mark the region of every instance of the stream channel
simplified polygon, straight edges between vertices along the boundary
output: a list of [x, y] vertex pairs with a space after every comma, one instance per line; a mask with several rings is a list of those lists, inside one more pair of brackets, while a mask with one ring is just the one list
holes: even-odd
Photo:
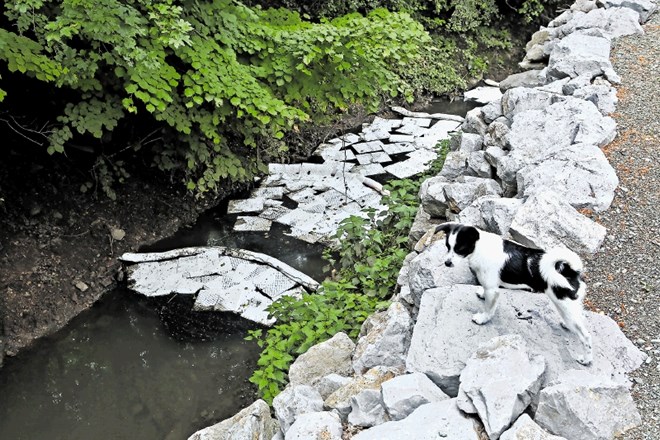
[[[229, 417], [256, 399], [256, 389], [247, 381], [256, 366], [259, 350], [257, 344], [244, 339], [253, 324], [232, 315], [213, 312], [191, 312], [192, 300], [181, 296], [150, 300], [122, 288], [105, 294], [93, 307], [79, 315], [60, 331], [39, 341], [16, 357], [7, 359], [0, 373], [0, 440], [165, 440], [186, 439], [197, 430]], [[311, 245], [283, 235], [284, 227], [275, 224], [269, 233], [239, 233], [231, 230], [236, 216], [226, 215], [226, 202], [199, 217], [195, 225], [140, 251], [156, 252], [191, 246], [218, 245], [247, 249], [273, 256], [319, 281], [325, 277], [322, 245]], [[471, 103], [439, 101], [422, 110], [463, 115], [476, 105]]]

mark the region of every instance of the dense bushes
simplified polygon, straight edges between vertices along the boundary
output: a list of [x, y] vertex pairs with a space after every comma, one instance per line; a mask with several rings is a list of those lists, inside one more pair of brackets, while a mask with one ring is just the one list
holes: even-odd
[[[421, 26], [406, 14], [377, 9], [367, 15], [351, 14], [321, 23], [310, 23], [293, 11], [252, 9], [233, 1], [192, 2], [132, 0], [10, 0], [4, 5], [8, 24], [0, 32], [0, 58], [8, 69], [73, 91], [71, 101], [62, 106], [57, 125], [49, 131], [49, 153], [63, 152], [74, 134], [100, 138], [132, 114], [147, 114], [169, 128], [167, 141], [153, 147], [154, 162], [164, 171], [181, 170], [189, 188], [200, 193], [215, 189], [220, 179], [244, 180], [256, 173], [265, 160], [281, 156], [287, 149], [281, 140], [286, 132], [315, 113], [344, 108], [356, 101], [374, 111], [383, 95], [410, 94], [410, 90], [391, 67], [408, 63], [429, 39]], [[3, 83], [1, 93], [22, 93]]]

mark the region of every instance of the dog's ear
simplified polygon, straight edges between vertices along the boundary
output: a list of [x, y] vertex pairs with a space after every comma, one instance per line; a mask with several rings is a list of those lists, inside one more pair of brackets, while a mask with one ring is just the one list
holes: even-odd
[[445, 234], [449, 234], [451, 230], [457, 226], [457, 224], [452, 222], [446, 222], [435, 227], [435, 232], [433, 233], [444, 232]]
[[440, 232], [444, 232], [447, 236], [451, 230], [457, 224], [453, 223], [444, 223], [428, 230], [420, 239], [414, 246], [414, 250], [419, 253], [423, 252], [427, 248], [436, 240], [435, 235]]

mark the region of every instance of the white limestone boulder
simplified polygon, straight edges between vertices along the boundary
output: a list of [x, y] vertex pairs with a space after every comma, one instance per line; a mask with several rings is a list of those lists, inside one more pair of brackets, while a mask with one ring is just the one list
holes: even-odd
[[448, 208], [446, 198], [444, 191], [444, 187], [450, 183], [449, 179], [441, 175], [427, 179], [420, 185], [419, 196], [422, 209], [432, 217], [443, 217], [446, 210]]
[[478, 107], [469, 111], [468, 111], [465, 117], [465, 120], [461, 126], [461, 130], [465, 133], [474, 133], [478, 134], [482, 136], [485, 135], [487, 125], [484, 120], [482, 111], [481, 107]]
[[455, 151], [461, 151], [466, 153], [470, 153], [481, 150], [483, 145], [483, 139], [481, 135], [473, 133], [462, 133], [459, 135], [451, 137], [450, 150]]
[[335, 440], [341, 440], [343, 432], [342, 424], [338, 415], [332, 412], [320, 411], [300, 415], [300, 416], [286, 433], [285, 440], [308, 440], [312, 439]]
[[468, 171], [478, 177], [490, 179], [493, 175], [493, 170], [490, 164], [485, 158], [486, 152], [482, 150], [472, 152], [469, 156], [467, 162]]
[[590, 74], [592, 78], [605, 73], [613, 67], [609, 59], [611, 45], [609, 39], [602, 37], [585, 35], [578, 33], [572, 33], [561, 40], [553, 49], [550, 55], [548, 65], [548, 75], [555, 78], [563, 78], [567, 76], [573, 78], [585, 74]]
[[289, 382], [292, 386], [301, 385], [307, 385], [314, 386], [323, 378], [332, 373], [345, 376], [352, 374], [352, 368], [351, 359], [355, 344], [345, 333], [341, 332], [336, 334], [331, 338], [313, 346], [309, 350], [298, 357], [291, 366], [289, 370]]
[[416, 409], [421, 406], [428, 403], [438, 402], [450, 398], [444, 393], [426, 375], [419, 373], [413, 373], [411, 374], [401, 375], [383, 383], [381, 387], [381, 391], [383, 404], [391, 419], [395, 421], [404, 419]]
[[469, 157], [469, 153], [462, 151], [451, 151], [447, 153], [441, 172], [438, 177], [442, 177], [449, 180], [452, 180], [458, 177], [466, 174], [467, 168], [467, 161]]
[[630, 8], [611, 8], [607, 9], [601, 8], [597, 8], [592, 10], [585, 14], [581, 14], [575, 17], [562, 26], [561, 30], [564, 35], [572, 34], [574, 32], [584, 30], [601, 29], [608, 38], [617, 38], [628, 35], [639, 34], [645, 33], [639, 23], [640, 19], [639, 13]]
[[551, 191], [541, 191], [529, 197], [517, 211], [509, 230], [511, 237], [516, 241], [526, 246], [543, 249], [548, 249], [554, 247], [566, 247], [580, 253], [595, 253], [600, 247], [606, 235], [606, 228], [581, 214], [566, 201], [555, 193]]
[[455, 398], [439, 402], [429, 403], [421, 406], [406, 418], [399, 421], [391, 421], [363, 431], [354, 436], [352, 440], [399, 440], [404, 439], [427, 440], [437, 440], [441, 438], [449, 440], [480, 440], [474, 421], [463, 414], [455, 404]]
[[452, 212], [457, 213], [469, 206], [473, 201], [480, 197], [488, 195], [493, 195], [502, 196], [502, 190], [498, 182], [493, 179], [468, 176], [463, 176], [456, 179], [454, 182], [443, 187], [448, 207]]
[[568, 440], [564, 438], [550, 434], [533, 421], [530, 416], [526, 414], [522, 414], [511, 427], [500, 436], [500, 440]]
[[629, 385], [627, 374], [639, 367], [647, 357], [625, 337], [615, 321], [603, 315], [585, 311], [586, 325], [593, 338], [594, 356], [591, 367], [583, 367], [575, 360], [583, 353], [578, 337], [560, 326], [559, 316], [547, 295], [501, 289], [497, 310], [492, 320], [484, 325], [477, 325], [471, 322], [472, 314], [483, 311], [483, 301], [477, 298], [477, 293], [483, 289], [479, 286], [453, 285], [455, 286], [428, 290], [423, 295], [407, 359], [407, 371], [424, 373], [440, 387], [448, 396], [457, 396], [460, 375], [471, 355], [483, 344], [495, 337], [508, 334], [518, 334], [524, 338], [530, 353], [542, 355], [546, 360], [546, 381], [551, 381], [561, 377], [569, 369], [588, 369], [594, 374], [610, 378], [618, 383]]
[[310, 386], [306, 385], [297, 385], [293, 386], [289, 385], [273, 399], [273, 409], [282, 431], [285, 435], [289, 429], [300, 415], [307, 413], [318, 412], [323, 410], [323, 400], [319, 392]]
[[344, 376], [334, 373], [332, 373], [326, 376], [325, 376], [318, 381], [314, 386], [314, 387], [320, 394], [323, 399], [325, 399], [338, 389], [350, 382], [353, 379], [350, 377]]
[[512, 196], [516, 191], [516, 180], [517, 172], [526, 166], [540, 163], [546, 158], [568, 147], [573, 144], [582, 143], [595, 145], [601, 147], [612, 141], [616, 134], [616, 123], [612, 118], [603, 116], [593, 103], [568, 96], [565, 100], [553, 104], [543, 109], [525, 111], [515, 115], [508, 138], [511, 152], [497, 160], [497, 175], [502, 181], [506, 195]]
[[367, 389], [380, 390], [381, 384], [386, 381], [391, 379], [402, 372], [402, 370], [383, 367], [374, 367], [361, 376], [357, 376], [353, 378], [347, 383], [339, 388], [324, 400], [324, 408], [327, 410], [336, 410], [344, 422], [346, 420], [352, 408], [352, 398]]
[[535, 70], [534, 69], [510, 75], [498, 84], [503, 93], [510, 89], [518, 87], [531, 88], [545, 84], [545, 77], [540, 73], [543, 71], [539, 69]]
[[515, 198], [493, 197], [486, 197], [481, 202], [479, 208], [480, 214], [486, 230], [504, 236], [508, 236], [509, 230], [512, 222], [519, 208], [523, 205], [523, 200]]
[[561, 198], [568, 202], [576, 209], [586, 208], [598, 212], [608, 209], [614, 197], [614, 193], [619, 181], [614, 170], [600, 148], [593, 145], [583, 144], [574, 144], [547, 157], [539, 164], [528, 165], [517, 172], [517, 186], [519, 195], [525, 198], [546, 191], [553, 191]]
[[375, 389], [366, 389], [351, 398], [351, 411], [348, 416], [348, 423], [355, 426], [368, 427], [379, 425], [385, 422], [389, 421], [389, 417], [384, 407], [380, 391]]
[[580, 370], [572, 370], [565, 373], [541, 391], [538, 407], [534, 418], [538, 424], [552, 433], [563, 436], [568, 439], [599, 440], [614, 438], [639, 425], [642, 421], [628, 389], [623, 385], [614, 382], [607, 377]]
[[269, 405], [264, 400], [257, 400], [253, 404], [242, 410], [234, 416], [211, 426], [198, 431], [188, 438], [188, 440], [217, 440], [221, 439], [246, 440], [271, 440], [274, 435], [279, 431], [279, 424], [271, 417]]
[[405, 358], [412, 332], [412, 320], [406, 308], [400, 302], [393, 302], [386, 311], [374, 313], [366, 319], [362, 325], [359, 338], [353, 354], [352, 366], [356, 374], [362, 374], [373, 367], [380, 366], [399, 368], [405, 367]]
[[543, 356], [530, 353], [523, 337], [515, 333], [496, 337], [483, 344], [468, 359], [465, 367], [461, 373], [457, 402], [458, 407], [465, 412], [478, 414], [490, 439], [495, 440], [514, 422], [531, 403], [540, 390], [544, 378], [545, 362]]
[[512, 120], [515, 115], [519, 113], [531, 110], [540, 110], [563, 99], [563, 98], [554, 94], [534, 88], [518, 87], [507, 90], [504, 94], [502, 100], [502, 107], [503, 113], [508, 119]]
[[606, 8], [618, 8], [620, 7], [629, 8], [639, 13], [641, 23], [645, 23], [651, 14], [657, 10], [657, 3], [651, 0], [598, 0], [598, 3], [602, 5]]
[[444, 265], [445, 258], [447, 251], [444, 240], [433, 244], [420, 254], [410, 261], [408, 276], [408, 281], [410, 290], [416, 306], [419, 306], [423, 295], [426, 290], [437, 287], [449, 287], [455, 284], [476, 284], [476, 279], [470, 270], [466, 260], [462, 259], [455, 261], [454, 267], [449, 268]]
[[605, 85], [588, 85], [578, 89], [573, 92], [574, 97], [594, 103], [603, 115], [608, 115], [612, 113], [616, 110], [616, 105], [618, 101], [615, 88]]

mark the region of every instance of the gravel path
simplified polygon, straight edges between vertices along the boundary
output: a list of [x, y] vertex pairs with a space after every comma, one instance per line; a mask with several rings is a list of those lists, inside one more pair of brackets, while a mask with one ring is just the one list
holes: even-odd
[[645, 35], [625, 37], [615, 42], [612, 49], [612, 61], [617, 72], [622, 78], [622, 83], [618, 88], [619, 103], [615, 115], [619, 133], [615, 141], [603, 149], [621, 180], [613, 204], [607, 212], [594, 218], [608, 228], [608, 235], [601, 251], [586, 261], [590, 288], [587, 305], [603, 313], [618, 321], [627, 337], [649, 356], [646, 364], [633, 375], [634, 384], [632, 393], [642, 417], [642, 426], [625, 434], [625, 440], [660, 440], [660, 189], [660, 170], [658, 154], [660, 143], [660, 13], [655, 13], [645, 26]]

